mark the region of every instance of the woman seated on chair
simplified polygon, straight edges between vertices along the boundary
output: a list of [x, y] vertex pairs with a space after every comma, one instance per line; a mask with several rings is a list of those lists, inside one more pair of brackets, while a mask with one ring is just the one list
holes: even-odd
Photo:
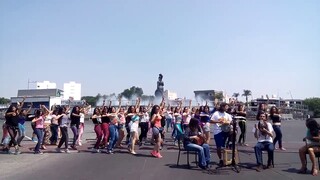
[[298, 173], [300, 173], [305, 174], [307, 171], [306, 154], [308, 153], [310, 157], [310, 159], [312, 163], [312, 172], [311, 172], [313, 176], [317, 176], [318, 172], [317, 164], [315, 158], [315, 153], [320, 153], [320, 139], [319, 132], [320, 126], [315, 119], [307, 119], [306, 122], [307, 131], [307, 135], [304, 139], [305, 142], [306, 140], [306, 145], [300, 148], [299, 150], [299, 154], [301, 162], [301, 168]]
[[202, 169], [207, 169], [210, 163], [210, 154], [209, 145], [207, 144], [205, 144], [205, 140], [204, 136], [201, 131], [201, 129], [199, 125], [199, 121], [197, 119], [193, 118], [192, 118], [189, 123], [189, 126], [186, 128], [184, 140], [184, 146], [186, 150], [191, 151], [196, 151], [198, 155], [199, 161], [199, 167]]

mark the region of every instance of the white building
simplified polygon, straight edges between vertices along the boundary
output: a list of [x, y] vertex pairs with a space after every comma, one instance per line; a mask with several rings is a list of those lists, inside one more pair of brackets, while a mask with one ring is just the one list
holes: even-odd
[[73, 81], [72, 81], [68, 83], [64, 83], [64, 89], [63, 87], [64, 93], [64, 97], [63, 99], [65, 100], [70, 99], [77, 100], [81, 100], [81, 84], [79, 83], [77, 83]]
[[177, 93], [175, 92], [170, 92], [169, 90], [165, 90], [164, 92], [164, 96], [166, 100], [174, 100], [178, 98]]
[[56, 88], [56, 83], [52, 83], [49, 81], [44, 81], [42, 82], [36, 82], [36, 89], [56, 89], [57, 87]]

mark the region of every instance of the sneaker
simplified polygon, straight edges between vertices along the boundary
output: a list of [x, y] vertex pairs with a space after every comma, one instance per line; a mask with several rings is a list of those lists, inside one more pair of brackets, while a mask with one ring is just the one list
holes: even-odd
[[129, 152], [134, 155], [136, 154], [138, 154], [134, 151]]
[[158, 158], [162, 158], [163, 156], [158, 152], [156, 157]]
[[278, 150], [277, 146], [276, 148], [275, 146], [275, 150]]
[[76, 146], [72, 146], [70, 147], [74, 150], [77, 150]]
[[101, 151], [98, 149], [93, 149], [93, 153], [99, 153]]
[[107, 154], [113, 154], [115, 153], [111, 150], [109, 150], [108, 149]]
[[82, 146], [82, 143], [80, 142], [77, 144], [80, 146]]
[[39, 151], [37, 151], [33, 153], [36, 154], [43, 155], [43, 152]]
[[282, 147], [283, 148], [279, 148], [281, 149], [279, 150], [286, 151], [286, 149]]
[[258, 165], [256, 168], [256, 169], [257, 172], [261, 172], [263, 170], [263, 166], [262, 165]]
[[46, 150], [47, 149], [46, 146], [42, 145], [41, 148], [41, 149]]
[[22, 154], [21, 153], [17, 148], [14, 153], [16, 155]]
[[273, 166], [270, 164], [268, 164], [266, 168], [267, 169], [271, 169]]
[[60, 153], [64, 153], [63, 152], [60, 148], [56, 148], [56, 152]]
[[157, 152], [155, 151], [151, 151], [151, 155], [155, 157], [157, 157]]
[[69, 149], [67, 149], [66, 148], [65, 153], [70, 153]]

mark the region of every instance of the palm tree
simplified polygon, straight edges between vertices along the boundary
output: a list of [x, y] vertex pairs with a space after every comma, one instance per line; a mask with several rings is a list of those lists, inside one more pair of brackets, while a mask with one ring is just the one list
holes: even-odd
[[237, 99], [240, 94], [239, 93], [235, 93], [234, 92], [233, 97], [237, 98], [235, 99], [237, 100], [239, 99]]
[[251, 96], [252, 95], [251, 90], [243, 90], [243, 92], [242, 96], [245, 96], [246, 98], [246, 105], [248, 105], [248, 96]]

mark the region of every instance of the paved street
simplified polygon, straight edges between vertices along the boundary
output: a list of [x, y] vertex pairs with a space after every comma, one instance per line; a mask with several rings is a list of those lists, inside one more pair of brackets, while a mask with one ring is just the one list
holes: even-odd
[[[215, 150], [215, 146], [211, 144], [211, 156], [212, 164], [211, 171], [203, 171], [198, 168], [192, 163], [193, 168], [189, 169], [185, 166], [186, 162], [186, 155], [182, 153], [180, 162], [181, 166], [176, 166], [178, 151], [178, 147], [173, 145], [171, 138], [168, 139], [162, 152], [163, 158], [157, 159], [150, 156], [151, 145], [144, 145], [140, 148], [136, 146], [138, 155], [132, 155], [128, 153], [126, 149], [117, 149], [115, 154], [95, 153], [91, 153], [90, 149], [95, 137], [92, 122], [86, 122], [84, 138], [86, 141], [84, 145], [79, 148], [79, 152], [74, 151], [69, 154], [54, 152], [55, 146], [48, 146], [48, 150], [44, 151], [44, 155], [35, 155], [28, 149], [35, 146], [35, 143], [26, 139], [22, 142], [23, 147], [21, 148], [22, 154], [16, 155], [0, 154], [0, 180], [41, 179], [122, 179], [129, 179], [134, 180], [139, 179], [143, 180], [156, 179], [181, 179], [185, 180], [192, 179], [206, 179], [220, 177], [227, 179], [252, 179], [256, 178], [263, 179], [319, 179], [319, 177], [313, 177], [309, 174], [305, 175], [301, 175], [296, 173], [300, 163], [297, 151], [299, 147], [303, 145], [302, 139], [306, 130], [304, 121], [297, 120], [295, 121], [285, 121], [282, 126], [284, 146], [288, 151], [282, 151], [276, 150], [275, 155], [275, 168], [263, 171], [259, 173], [252, 169], [255, 164], [255, 157], [252, 148], [256, 142], [251, 132], [253, 126], [253, 122], [248, 123], [247, 141], [250, 147], [238, 147], [239, 151], [241, 170], [239, 174], [227, 167], [220, 170], [215, 170], [216, 164], [218, 160]], [[30, 122], [27, 123], [27, 135], [31, 137]], [[194, 162], [194, 155], [190, 155], [190, 159]], [[268, 157], [264, 153], [264, 161]], [[170, 137], [169, 132], [166, 137]], [[68, 135], [71, 136], [71, 130]]]

